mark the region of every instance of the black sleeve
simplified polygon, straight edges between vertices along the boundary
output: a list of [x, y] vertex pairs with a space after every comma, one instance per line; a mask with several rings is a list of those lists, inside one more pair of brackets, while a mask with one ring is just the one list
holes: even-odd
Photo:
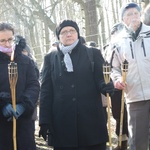
[[52, 129], [52, 111], [53, 95], [53, 88], [51, 76], [51, 71], [52, 65], [50, 59], [50, 54], [49, 54], [45, 56], [44, 61], [43, 67], [42, 70], [41, 87], [40, 98], [40, 108], [39, 121], [39, 125], [46, 124], [50, 125], [51, 131]]

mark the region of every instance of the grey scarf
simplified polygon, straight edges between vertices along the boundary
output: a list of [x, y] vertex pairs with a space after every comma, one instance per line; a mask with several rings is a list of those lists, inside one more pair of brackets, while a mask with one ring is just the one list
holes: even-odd
[[68, 72], [73, 72], [73, 66], [72, 61], [70, 57], [69, 52], [70, 54], [72, 50], [78, 43], [79, 39], [77, 40], [73, 43], [73, 44], [68, 46], [64, 46], [64, 45], [60, 43], [59, 45], [60, 49], [64, 55], [64, 62]]

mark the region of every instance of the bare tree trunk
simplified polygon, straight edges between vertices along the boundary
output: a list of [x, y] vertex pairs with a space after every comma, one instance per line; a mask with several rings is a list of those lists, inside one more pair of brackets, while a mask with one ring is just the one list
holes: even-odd
[[97, 14], [95, 0], [86, 0], [84, 7], [85, 17], [85, 21], [86, 41], [96, 41], [94, 42], [98, 43], [98, 27], [97, 18]]

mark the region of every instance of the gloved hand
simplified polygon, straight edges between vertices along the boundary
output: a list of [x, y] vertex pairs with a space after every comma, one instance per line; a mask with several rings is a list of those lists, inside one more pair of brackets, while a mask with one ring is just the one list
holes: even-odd
[[25, 110], [25, 109], [22, 104], [17, 104], [16, 107], [16, 113], [15, 111], [17, 118], [17, 119], [22, 115]]
[[54, 141], [52, 133], [49, 133], [48, 136], [48, 145], [51, 147], [53, 147], [54, 144], [53, 141], [54, 143], [53, 139]]
[[109, 94], [111, 97], [114, 93], [114, 86], [112, 82], [107, 83], [107, 84], [103, 82], [101, 85], [101, 88], [104, 93], [109, 93]]
[[44, 124], [40, 126], [39, 136], [40, 138], [42, 136], [46, 142], [47, 139], [47, 136], [49, 132], [49, 128], [47, 124]]
[[9, 117], [9, 118], [13, 116], [16, 118], [17, 118], [16, 112], [14, 110], [11, 104], [7, 104], [7, 105], [3, 107], [2, 112], [5, 117]]

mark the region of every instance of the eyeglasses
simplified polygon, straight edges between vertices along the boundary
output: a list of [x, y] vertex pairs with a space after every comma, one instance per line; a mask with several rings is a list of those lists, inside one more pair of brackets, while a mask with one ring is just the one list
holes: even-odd
[[7, 40], [4, 39], [0, 40], [0, 44], [4, 45], [8, 42], [10, 44], [14, 43], [15, 42], [15, 38], [10, 38]]
[[138, 12], [130, 12], [125, 14], [127, 15], [125, 16], [129, 17], [134, 15], [137, 16], [141, 14]]
[[64, 36], [68, 35], [69, 34], [67, 33], [72, 34], [76, 33], [76, 30], [72, 29], [68, 31], [66, 30], [61, 32], [60, 34]]

